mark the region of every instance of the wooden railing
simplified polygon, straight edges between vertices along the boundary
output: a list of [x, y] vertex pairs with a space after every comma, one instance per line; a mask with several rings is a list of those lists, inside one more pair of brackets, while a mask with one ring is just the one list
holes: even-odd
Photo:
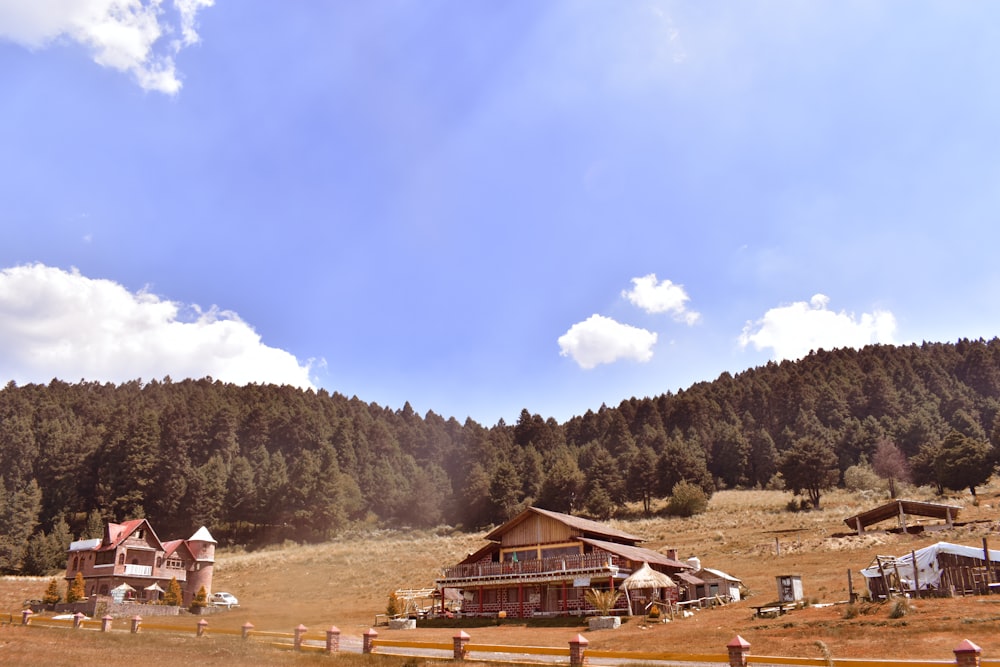
[[513, 578], [529, 575], [564, 574], [569, 577], [579, 574], [607, 571], [617, 572], [621, 564], [618, 556], [610, 554], [584, 554], [575, 556], [517, 561], [466, 564], [445, 568], [442, 581]]

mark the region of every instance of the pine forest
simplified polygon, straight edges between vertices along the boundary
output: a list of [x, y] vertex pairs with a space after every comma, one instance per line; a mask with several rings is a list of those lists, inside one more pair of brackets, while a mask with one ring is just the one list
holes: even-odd
[[727, 488], [783, 488], [795, 493], [803, 508], [820, 505], [824, 491], [866, 473], [887, 481], [891, 492], [903, 482], [971, 493], [990, 476], [1000, 453], [1000, 339], [814, 352], [800, 361], [773, 363], [658, 396], [629, 399], [616, 406], [599, 406], [561, 424], [524, 409], [515, 424], [485, 425], [402, 408], [392, 409], [339, 394], [270, 385], [235, 386], [210, 379], [134, 381], [122, 385], [91, 383], [8, 384], [0, 394], [0, 572], [39, 574], [63, 565], [69, 540], [98, 537], [104, 522], [147, 517], [162, 538], [185, 537], [204, 524], [221, 543], [252, 547], [289, 540], [304, 542], [328, 540], [356, 526], [477, 530], [501, 522], [529, 504], [597, 519], [654, 512], [692, 513], [716, 490]]

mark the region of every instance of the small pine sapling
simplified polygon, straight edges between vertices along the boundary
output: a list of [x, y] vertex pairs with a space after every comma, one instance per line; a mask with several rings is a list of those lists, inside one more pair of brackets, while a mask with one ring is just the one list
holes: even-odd
[[397, 617], [401, 613], [398, 596], [393, 591], [389, 596], [386, 610], [386, 614], [391, 618]]
[[181, 606], [183, 602], [183, 594], [180, 585], [175, 577], [171, 579], [171, 580], [161, 602], [165, 605]]
[[46, 604], [58, 604], [62, 599], [57, 579], [53, 578], [52, 577], [41, 600]]
[[66, 595], [66, 602], [69, 603], [80, 601], [86, 598], [85, 583], [81, 572], [78, 571], [73, 581], [68, 587]]
[[189, 610], [193, 613], [200, 613], [201, 609], [207, 607], [207, 591], [203, 585], [198, 591], [190, 606]]

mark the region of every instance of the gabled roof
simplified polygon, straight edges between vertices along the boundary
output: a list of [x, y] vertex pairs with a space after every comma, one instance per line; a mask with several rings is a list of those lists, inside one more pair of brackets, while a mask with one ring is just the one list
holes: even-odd
[[186, 541], [181, 539], [176, 539], [163, 543], [164, 554], [164, 558], [168, 558], [174, 554], [178, 550], [182, 547], [187, 552], [185, 556], [189, 559], [194, 560], [194, 556]]
[[633, 535], [598, 522], [571, 515], [546, 510], [536, 507], [528, 507], [516, 516], [486, 535], [484, 539], [498, 541], [502, 535], [534, 515], [538, 515], [558, 521], [580, 532], [581, 536], [605, 537], [615, 540], [621, 540], [634, 543], [643, 541], [641, 537]]
[[713, 577], [731, 582], [735, 582], [742, 583], [741, 580], [726, 573], [719, 570], [708, 568], [702, 568], [697, 574], [707, 573]]
[[102, 541], [102, 546], [97, 550], [114, 550], [138, 529], [144, 526], [149, 531], [149, 535], [154, 543], [158, 548], [162, 548], [162, 544], [150, 525], [146, 519], [134, 519], [120, 524], [114, 523], [108, 523], [105, 529], [105, 535]]
[[583, 542], [635, 562], [643, 562], [653, 565], [657, 565], [674, 568], [680, 570], [691, 570], [691, 565], [667, 557], [654, 550], [628, 545], [587, 538], [582, 538]]

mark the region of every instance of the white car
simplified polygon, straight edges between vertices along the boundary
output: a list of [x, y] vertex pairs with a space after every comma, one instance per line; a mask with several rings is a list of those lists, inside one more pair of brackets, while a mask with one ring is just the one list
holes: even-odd
[[209, 600], [210, 604], [214, 606], [224, 606], [228, 608], [231, 608], [238, 605], [238, 599], [230, 593], [220, 591], [212, 594]]

